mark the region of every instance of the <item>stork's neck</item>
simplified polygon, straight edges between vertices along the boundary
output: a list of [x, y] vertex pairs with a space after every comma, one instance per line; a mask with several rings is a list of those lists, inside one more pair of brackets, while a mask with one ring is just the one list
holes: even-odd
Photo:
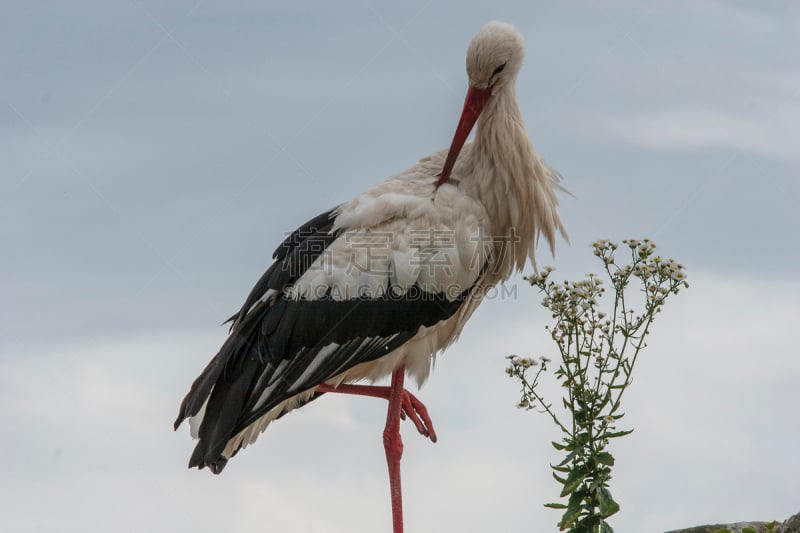
[[514, 83], [510, 83], [491, 96], [479, 119], [475, 136], [470, 152], [470, 176], [465, 176], [464, 185], [467, 192], [477, 197], [484, 206], [492, 225], [490, 229], [495, 237], [505, 236], [517, 240], [505, 254], [503, 278], [509, 275], [513, 267], [521, 269], [532, 250], [538, 226], [534, 212], [537, 205], [537, 182], [543, 178], [543, 171], [526, 132], [517, 101]]
[[503, 152], [505, 148], [511, 148], [508, 141], [520, 137], [524, 137], [525, 141], [529, 143], [516, 97], [515, 84], [511, 83], [503, 87], [490, 98], [477, 123], [474, 143], [481, 156], [495, 158], [499, 151]]
[[471, 155], [477, 175], [473, 177], [481, 184], [479, 194], [483, 195], [491, 191], [502, 191], [505, 196], [514, 192], [520, 193], [519, 187], [523, 187], [533, 170], [532, 166], [536, 157], [525, 129], [516, 96], [515, 85], [510, 83], [491, 96], [477, 123]]
[[522, 201], [527, 196], [529, 181], [533, 171], [533, 165], [536, 158], [524, 125], [518, 104], [514, 83], [509, 83], [492, 96], [478, 121], [472, 149], [473, 167], [477, 173], [473, 177], [477, 186], [477, 193], [489, 212], [489, 216], [500, 225], [499, 231], [520, 224], [517, 200]]

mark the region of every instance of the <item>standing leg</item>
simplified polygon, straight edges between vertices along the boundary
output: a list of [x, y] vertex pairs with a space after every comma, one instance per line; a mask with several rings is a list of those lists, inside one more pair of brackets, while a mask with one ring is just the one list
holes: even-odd
[[403, 449], [403, 445], [399, 429], [401, 419], [410, 418], [415, 425], [419, 433], [436, 443], [437, 437], [432, 422], [424, 405], [413, 395], [404, 389], [405, 368], [401, 367], [393, 373], [390, 386], [381, 386], [342, 384], [335, 386], [321, 384], [316, 387], [316, 393], [340, 393], [360, 395], [383, 398], [389, 401], [386, 423], [383, 435], [384, 445], [389, 473], [393, 523], [393, 533], [403, 533], [402, 500], [400, 466]]
[[400, 465], [403, 449], [403, 445], [399, 429], [402, 410], [402, 400], [405, 369], [401, 367], [393, 373], [391, 382], [386, 424], [383, 435], [384, 444], [389, 474], [392, 507], [393, 533], [403, 533], [402, 500]]

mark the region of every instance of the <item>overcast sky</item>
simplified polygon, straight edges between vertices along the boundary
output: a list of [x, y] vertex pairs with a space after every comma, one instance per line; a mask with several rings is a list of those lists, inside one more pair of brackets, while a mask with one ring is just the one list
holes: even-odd
[[[800, 171], [800, 6], [793, 2], [485, 2], [481, 7], [452, 2], [169, 2], [5, 2], [0, 3], [0, 381], [1, 531], [274, 531], [369, 533], [388, 530], [390, 514], [381, 436], [385, 407], [380, 401], [331, 395], [281, 420], [230, 463], [221, 477], [185, 468], [192, 446], [187, 430], [171, 431], [178, 403], [226, 335], [220, 323], [238, 308], [285, 232], [450, 143], [466, 89], [464, 59], [467, 43], [483, 23], [495, 19], [514, 23], [526, 38], [527, 56], [518, 84], [520, 105], [536, 149], [562, 173], [574, 198], [562, 197], [562, 214], [572, 245], [560, 242], [554, 259], [542, 248], [539, 259], [570, 279], [598, 268], [588, 246], [593, 239], [649, 236], [688, 268], [691, 288], [666, 304], [626, 400], [626, 423], [637, 431], [612, 445], [618, 462], [611, 488], [623, 509], [611, 522], [619, 532], [661, 531], [709, 522], [783, 518], [800, 510], [800, 424], [796, 424], [800, 359], [797, 355]], [[515, 277], [508, 298], [485, 301], [466, 328], [460, 342], [439, 358], [432, 378], [419, 394], [433, 415], [441, 441], [433, 446], [405, 426], [404, 483], [407, 531], [554, 531], [560, 513], [541, 507], [558, 496], [547, 464], [560, 458], [548, 443], [558, 437], [547, 418], [516, 410], [517, 388], [503, 373], [506, 354], [553, 355], [538, 294]]]

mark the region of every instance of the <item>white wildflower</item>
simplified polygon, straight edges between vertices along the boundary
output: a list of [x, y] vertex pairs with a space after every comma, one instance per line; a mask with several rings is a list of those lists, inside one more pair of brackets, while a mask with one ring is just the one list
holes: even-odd
[[677, 270], [672, 273], [671, 278], [676, 281], [683, 281], [687, 278], [684, 272], [680, 270]]

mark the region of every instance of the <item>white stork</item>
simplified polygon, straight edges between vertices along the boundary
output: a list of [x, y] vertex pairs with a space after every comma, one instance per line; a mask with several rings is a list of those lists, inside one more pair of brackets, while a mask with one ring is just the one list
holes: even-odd
[[[399, 467], [402, 447], [399, 430], [400, 418], [410, 417], [420, 433], [436, 442], [434, 428], [422, 403], [403, 388], [406, 372], [420, 385], [428, 378], [436, 354], [453, 342], [488, 290], [524, 266], [528, 257], [533, 263], [536, 240], [543, 234], [552, 251], [558, 231], [567, 238], [557, 212], [556, 192], [561, 176], [534, 153], [517, 104], [515, 84], [524, 56], [522, 35], [511, 25], [493, 21], [482, 28], [469, 44], [466, 63], [469, 85], [464, 108], [449, 150], [435, 153], [348, 202], [336, 206], [299, 227], [274, 251], [274, 260], [233, 318], [229, 337], [195, 382], [181, 405], [175, 428], [188, 417], [193, 438], [199, 439], [188, 465], [220, 473], [230, 457], [253, 442], [273, 420], [329, 392], [345, 392], [389, 399], [389, 406], [383, 438], [389, 469], [395, 532], [403, 531]], [[374, 382], [391, 375], [391, 386], [353, 385], [357, 382]], [[475, 141], [464, 144], [476, 121]]]

